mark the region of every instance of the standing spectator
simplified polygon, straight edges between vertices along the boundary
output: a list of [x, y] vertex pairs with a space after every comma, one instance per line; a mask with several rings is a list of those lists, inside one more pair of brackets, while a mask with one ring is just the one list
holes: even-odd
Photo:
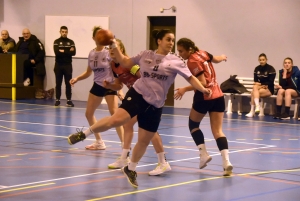
[[13, 51], [13, 50], [16, 45], [15, 40], [10, 37], [8, 31], [6, 30], [2, 30], [1, 32], [0, 45], [1, 49], [2, 47], [3, 53], [7, 53], [8, 52]]
[[74, 41], [68, 38], [67, 39], [68, 32], [68, 28], [65, 26], [61, 26], [60, 31], [61, 37], [55, 40], [54, 43], [54, 51], [56, 56], [55, 59], [55, 65], [54, 69], [56, 80], [56, 99], [55, 106], [59, 106], [60, 104], [61, 90], [62, 81], [64, 77], [64, 79], [66, 87], [66, 94], [67, 102], [66, 106], [70, 107], [74, 107], [74, 105], [71, 100], [72, 93], [71, 88], [70, 80], [72, 79], [72, 56], [76, 55], [76, 50]]
[[36, 36], [31, 34], [30, 30], [28, 28], [24, 28], [22, 32], [23, 37], [19, 37], [19, 40], [14, 51], [20, 54], [29, 54], [28, 59], [24, 61], [24, 86], [33, 85], [33, 75], [34, 71], [33, 67], [35, 67], [37, 75], [39, 76], [43, 76], [46, 74], [45, 65], [45, 59], [44, 61], [45, 56], [45, 52], [43, 44], [40, 41]]

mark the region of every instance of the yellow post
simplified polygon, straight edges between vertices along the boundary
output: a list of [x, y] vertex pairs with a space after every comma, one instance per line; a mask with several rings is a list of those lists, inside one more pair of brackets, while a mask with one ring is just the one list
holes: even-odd
[[[12, 84], [16, 84], [16, 54], [12, 54]], [[12, 100], [16, 100], [16, 87], [12, 87]]]

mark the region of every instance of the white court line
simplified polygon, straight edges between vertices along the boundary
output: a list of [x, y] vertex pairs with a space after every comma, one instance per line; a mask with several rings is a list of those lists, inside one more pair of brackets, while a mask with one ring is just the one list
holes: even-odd
[[[23, 186], [37, 184], [48, 182], [59, 181], [69, 179], [84, 177], [88, 176], [101, 174], [113, 172], [118, 171], [120, 171], [120, 169], [116, 169], [114, 170], [110, 170], [99, 172], [74, 176], [59, 178], [47, 180], [34, 182], [21, 184], [18, 185], [8, 186], [5, 188], [11, 188]], [[234, 151], [228, 153], [234, 153], [247, 151], [259, 149], [269, 148], [269, 146], [267, 147], [253, 148], [249, 149]], [[195, 157], [191, 158], [177, 160], [169, 161], [167, 162], [172, 163], [178, 162], [190, 160], [199, 159], [199, 157]], [[153, 163], [151, 164], [139, 165], [136, 167], [145, 167], [150, 166], [157, 165], [157, 163]], [[216, 154], [211, 155], [212, 157], [215, 156], [220, 155], [220, 153]], [[272, 146], [271, 144], [270, 146]]]
[[1, 186], [0, 184], [0, 189], [4, 188], [8, 188], [8, 186]]

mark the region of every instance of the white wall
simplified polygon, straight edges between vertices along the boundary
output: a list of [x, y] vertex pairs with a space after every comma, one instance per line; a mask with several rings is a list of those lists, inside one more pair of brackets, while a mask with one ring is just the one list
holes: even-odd
[[[0, 0], [0, 5], [4, 6], [0, 9], [0, 23], [1, 29], [7, 29], [12, 37], [17, 39], [24, 27], [30, 28], [31, 32], [44, 41], [44, 15], [81, 15], [94, 16], [108, 15], [111, 29], [117, 37], [122, 39], [130, 56], [147, 48], [147, 16], [176, 16], [176, 38], [188, 37], [195, 41], [198, 47], [216, 55], [225, 53], [228, 57], [228, 62], [215, 65], [219, 84], [228, 78], [230, 74], [236, 74], [240, 76], [252, 76], [254, 67], [258, 65], [257, 57], [261, 53], [266, 53], [269, 59], [268, 63], [272, 65], [278, 70], [282, 67], [282, 60], [288, 56], [294, 58], [294, 65], [299, 65], [300, 55], [298, 50], [300, 46], [300, 27], [298, 22], [300, 18], [300, 0], [212, 0], [208, 1], [204, 0], [110, 0], [50, 0]], [[92, 77], [73, 89], [73, 100], [86, 100], [89, 88], [92, 84]], [[55, 87], [53, 68], [54, 62], [52, 57], [48, 57], [46, 62], [47, 70], [46, 89]], [[74, 76], [81, 73], [86, 67], [87, 61], [83, 59], [73, 59]], [[188, 93], [182, 101], [175, 101], [175, 107], [189, 108], [192, 102], [192, 93]], [[178, 8], [176, 14], [170, 10], [160, 13], [159, 8], [169, 8], [174, 5]], [[175, 87], [186, 85], [186, 81], [177, 76], [175, 83]], [[91, 36], [86, 36], [81, 40], [91, 40]], [[57, 34], [57, 27], [53, 27], [53, 34]]]

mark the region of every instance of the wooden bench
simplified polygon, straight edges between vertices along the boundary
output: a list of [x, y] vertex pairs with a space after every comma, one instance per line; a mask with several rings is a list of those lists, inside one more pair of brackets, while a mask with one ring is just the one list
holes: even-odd
[[[228, 97], [227, 110], [227, 114], [233, 113], [232, 112], [232, 103], [234, 99], [237, 99], [238, 105], [238, 109], [237, 111], [240, 116], [242, 113], [242, 97], [250, 97], [251, 99], [251, 92], [253, 88], [254, 80], [253, 78], [245, 77], [237, 77], [237, 78], [241, 84], [242, 84], [246, 87], [249, 92], [249, 93], [238, 94], [224, 93], [224, 95]], [[260, 105], [261, 109], [259, 115], [260, 116], [264, 116], [264, 109], [266, 108], [266, 104], [269, 104], [270, 108], [270, 110], [269, 114], [271, 115], [275, 114], [275, 102], [277, 95], [271, 95], [273, 96], [262, 98], [260, 98]], [[294, 118], [298, 118], [298, 113], [300, 102], [300, 97], [292, 98], [295, 102], [294, 114], [293, 116]], [[275, 79], [274, 84], [279, 84], [277, 79]]]

